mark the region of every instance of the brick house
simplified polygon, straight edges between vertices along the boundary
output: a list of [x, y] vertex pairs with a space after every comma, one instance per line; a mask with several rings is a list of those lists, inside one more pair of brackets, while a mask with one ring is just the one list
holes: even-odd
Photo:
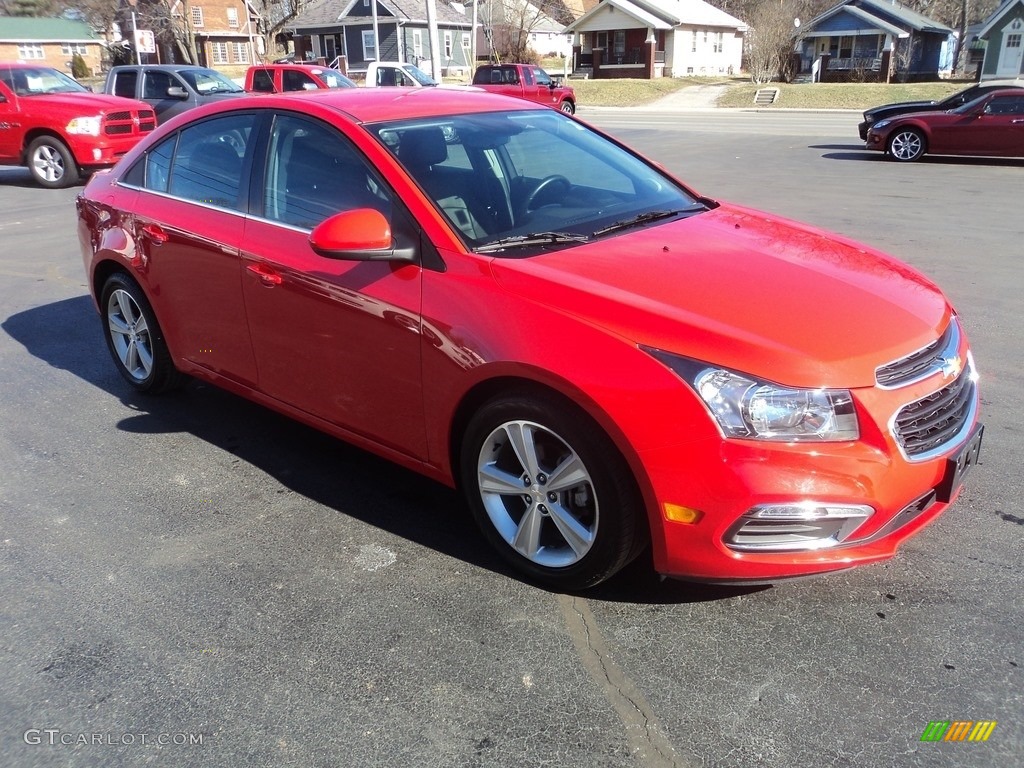
[[98, 35], [84, 22], [65, 19], [25, 17], [0, 17], [0, 60], [45, 64], [70, 75], [72, 58], [75, 53], [79, 54], [94, 75], [100, 74], [103, 64], [106, 41]]

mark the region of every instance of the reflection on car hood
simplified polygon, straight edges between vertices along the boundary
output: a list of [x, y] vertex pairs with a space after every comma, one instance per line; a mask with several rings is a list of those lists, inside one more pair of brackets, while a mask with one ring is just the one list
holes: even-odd
[[44, 93], [35, 94], [24, 97], [39, 108], [44, 104], [51, 108], [58, 108], [75, 111], [84, 116], [119, 110], [144, 108], [151, 109], [148, 105], [118, 96], [90, 92], [68, 93]]
[[937, 287], [909, 266], [866, 247], [807, 226], [743, 208], [724, 206], [707, 213], [527, 259], [496, 259], [491, 266], [496, 280], [506, 289], [528, 298], [544, 297], [545, 304], [594, 323], [633, 342], [683, 354], [794, 386], [856, 387], [873, 385], [875, 368], [935, 340], [952, 310]]

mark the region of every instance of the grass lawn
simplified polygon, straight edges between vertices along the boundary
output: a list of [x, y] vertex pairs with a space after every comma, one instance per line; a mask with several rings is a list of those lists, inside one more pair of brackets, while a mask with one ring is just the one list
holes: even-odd
[[844, 109], [854, 109], [861, 110], [893, 102], [937, 100], [969, 87], [973, 81], [947, 81], [928, 83], [888, 84], [847, 83], [843, 84], [821, 83], [793, 84], [773, 83], [768, 86], [758, 86], [748, 82], [741, 84], [734, 84], [718, 99], [717, 107], [752, 107], [755, 93], [759, 87], [777, 87], [781, 91], [774, 105], [765, 108]]
[[575, 89], [578, 104], [592, 106], [635, 106], [649, 103], [685, 87], [712, 84], [726, 84], [732, 82], [727, 78], [709, 78], [694, 77], [690, 78], [660, 78], [653, 80], [625, 79], [593, 80], [571, 80], [566, 83]]

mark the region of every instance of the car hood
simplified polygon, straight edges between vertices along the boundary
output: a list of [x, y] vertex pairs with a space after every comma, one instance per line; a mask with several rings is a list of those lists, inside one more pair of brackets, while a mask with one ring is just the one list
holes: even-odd
[[144, 103], [118, 96], [90, 92], [88, 93], [63, 93], [39, 94], [21, 97], [27, 102], [41, 107], [62, 109], [79, 112], [84, 115], [117, 110], [150, 108]]
[[926, 110], [934, 107], [939, 103], [936, 101], [916, 101], [910, 102], [896, 103], [884, 105], [867, 110], [863, 113], [865, 118], [876, 116], [880, 114], [885, 114], [909, 110]]
[[544, 303], [637, 343], [681, 354], [791, 386], [848, 388], [874, 385], [874, 370], [935, 340], [952, 310], [938, 287], [904, 263], [837, 236], [764, 213], [733, 206], [723, 206], [705, 213], [531, 258], [493, 260], [493, 276], [505, 289], [533, 300], [543, 296]]

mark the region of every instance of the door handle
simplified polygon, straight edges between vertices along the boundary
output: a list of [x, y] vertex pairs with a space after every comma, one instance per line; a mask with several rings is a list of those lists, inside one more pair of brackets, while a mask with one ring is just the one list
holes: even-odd
[[1020, 119], [1015, 119], [1011, 120], [1012, 125], [1013, 124], [1024, 123], [1024, 118]]
[[263, 264], [250, 264], [245, 268], [250, 272], [258, 277], [264, 285], [271, 287], [276, 285], [280, 285], [283, 281], [282, 277], [271, 268]]
[[166, 242], [169, 238], [166, 232], [157, 224], [150, 223], [142, 226], [142, 232], [148, 239], [152, 241], [154, 245], [160, 245]]

